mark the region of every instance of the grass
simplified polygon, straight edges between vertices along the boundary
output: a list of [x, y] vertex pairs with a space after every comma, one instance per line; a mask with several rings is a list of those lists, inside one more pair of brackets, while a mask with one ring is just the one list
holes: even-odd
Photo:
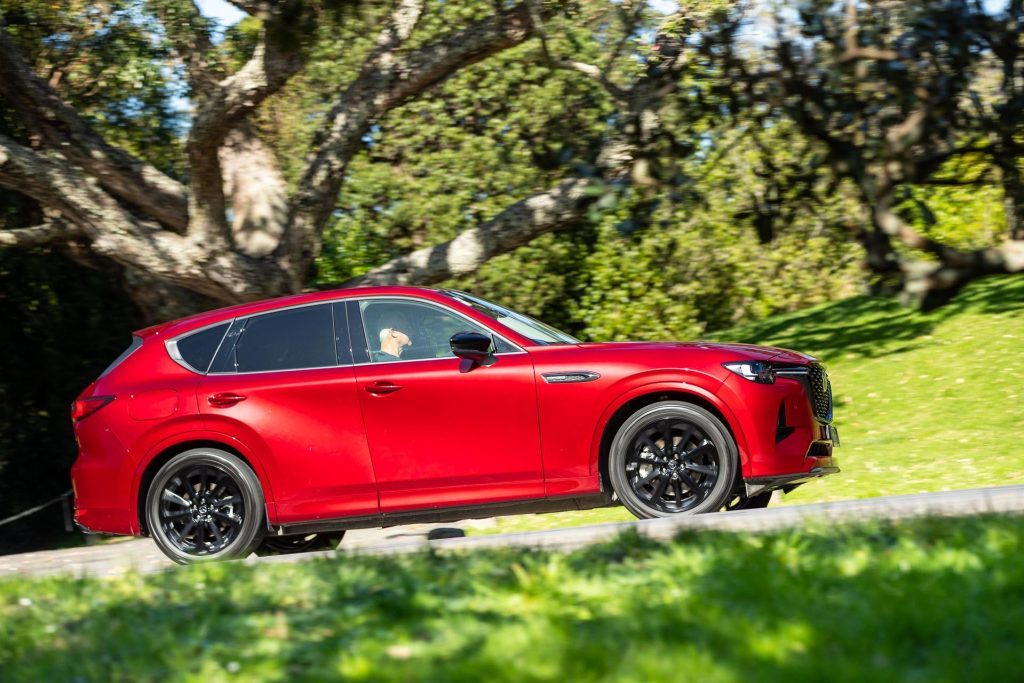
[[10, 682], [87, 681], [371, 680], [376, 681], [628, 681], [651, 680], [751, 681], [889, 680], [928, 681], [1000, 680], [1017, 665], [1024, 626], [1024, 517], [989, 517], [797, 530], [760, 535], [700, 534], [661, 544], [632, 535], [570, 554], [520, 550], [325, 559], [296, 564], [241, 565], [225, 563], [183, 568], [162, 574], [107, 580], [60, 578], [0, 580], [0, 679]]
[[[715, 334], [716, 339], [787, 347], [815, 355], [827, 365], [835, 392], [836, 420], [844, 445], [836, 451], [842, 473], [804, 486], [784, 497], [784, 503], [804, 503], [1024, 483], [1024, 277], [1010, 276], [976, 281], [948, 306], [924, 315], [889, 298], [855, 297]], [[623, 507], [598, 510], [503, 518], [486, 533], [536, 530], [632, 519]]]

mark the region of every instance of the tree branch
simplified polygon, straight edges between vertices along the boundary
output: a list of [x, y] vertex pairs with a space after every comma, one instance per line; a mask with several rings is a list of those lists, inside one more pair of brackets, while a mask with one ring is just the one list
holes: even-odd
[[185, 68], [191, 88], [197, 94], [205, 92], [214, 87], [222, 70], [221, 65], [215, 62], [214, 49], [210, 34], [210, 22], [202, 14], [193, 0], [151, 0], [149, 4], [158, 17], [174, 49]]
[[268, 40], [265, 29], [253, 55], [243, 67], [208, 90], [207, 96], [202, 100], [189, 133], [187, 148], [190, 165], [189, 234], [211, 245], [231, 243], [226, 217], [223, 174], [218, 153], [229, 132], [241, 122], [269, 96], [281, 88], [302, 66], [302, 59], [298, 50], [282, 51]]
[[[629, 95], [629, 91], [619, 86], [609, 79], [606, 71], [592, 64], [569, 59], [556, 58], [550, 50], [549, 39], [543, 24], [543, 18], [535, 0], [524, 0], [528, 9], [533, 27], [540, 40], [542, 52], [546, 63], [554, 68], [575, 71], [598, 83], [616, 100], [620, 102], [627, 102]], [[614, 57], [609, 62], [609, 69], [612, 64]]]
[[264, 256], [272, 253], [279, 243], [287, 217], [288, 203], [287, 185], [276, 156], [271, 148], [262, 141], [246, 120], [230, 131], [218, 153], [224, 179], [224, 194], [230, 202], [232, 216], [231, 233], [234, 247], [251, 256]]
[[[93, 189], [93, 185], [63, 159], [52, 153], [38, 153], [17, 143], [4, 135], [0, 135], [0, 185], [31, 197], [45, 207], [57, 210], [71, 222], [88, 232], [91, 225], [93, 235], [97, 230], [92, 217], [108, 208], [112, 208], [119, 212], [124, 212], [110, 197]], [[97, 201], [95, 195], [100, 195], [103, 199]]]
[[563, 181], [553, 188], [515, 203], [490, 220], [463, 232], [453, 239], [441, 244], [423, 248], [397, 258], [362, 275], [345, 282], [343, 286], [394, 284], [408, 285], [427, 285], [439, 282], [451, 277], [475, 272], [490, 258], [524, 245], [540, 235], [565, 229], [579, 222], [593, 197], [587, 191], [594, 181], [580, 178], [571, 178]]
[[26, 124], [39, 130], [51, 147], [61, 150], [65, 156], [97, 178], [102, 185], [122, 200], [143, 209], [162, 224], [177, 230], [184, 230], [188, 222], [186, 193], [183, 186], [154, 167], [109, 144], [98, 134], [44, 82], [36, 76], [24, 61], [4, 29], [0, 29], [0, 94], [7, 98], [25, 119]]
[[901, 267], [905, 276], [904, 291], [920, 302], [921, 308], [926, 311], [936, 308], [948, 302], [970, 281], [987, 275], [1024, 273], [1024, 240], [1008, 240], [1001, 245], [966, 251], [955, 248], [919, 233], [889, 208], [889, 202], [883, 199], [876, 208], [875, 221], [884, 233], [896, 238], [904, 245], [933, 255], [939, 262], [912, 262]]
[[838, 58], [838, 63], [843, 63], [862, 59], [886, 61], [899, 59], [899, 55], [895, 51], [869, 47], [863, 47], [859, 45], [859, 27], [857, 5], [857, 0], [847, 0], [845, 13], [846, 17], [846, 24], [844, 28], [844, 51]]
[[271, 14], [274, 8], [273, 3], [268, 0], [227, 0], [230, 4], [252, 16], [265, 16]]
[[55, 153], [39, 154], [0, 134], [0, 184], [30, 196], [49, 209], [56, 211], [88, 240], [92, 252], [226, 303], [236, 302], [284, 292], [286, 283], [278, 263], [272, 259], [253, 258], [229, 249], [214, 249], [200, 241], [141, 222], [128, 212], [79, 170]]
[[0, 247], [27, 247], [42, 246], [56, 242], [69, 240], [81, 235], [81, 231], [71, 224], [56, 217], [42, 224], [30, 227], [14, 229], [0, 230]]
[[295, 288], [301, 288], [310, 265], [319, 252], [322, 232], [336, 200], [348, 163], [362, 147], [361, 138], [374, 120], [464, 67], [525, 41], [532, 31], [528, 13], [522, 5], [502, 11], [403, 56], [395, 51], [403, 39], [401, 29], [395, 29], [407, 8], [421, 3], [405, 3], [378, 39], [378, 46], [371, 52], [357, 76], [328, 115], [314, 138], [312, 153], [292, 202], [286, 234], [280, 249], [296, 276]]

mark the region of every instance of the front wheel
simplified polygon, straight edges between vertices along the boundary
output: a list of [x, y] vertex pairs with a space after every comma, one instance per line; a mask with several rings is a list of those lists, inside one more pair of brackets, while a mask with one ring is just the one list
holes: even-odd
[[717, 511], [725, 505], [732, 489], [738, 456], [735, 443], [727, 429], [718, 418], [703, 408], [680, 401], [663, 401], [643, 407], [626, 420], [612, 442], [609, 459], [609, 470], [612, 487], [625, 507], [640, 519]]
[[241, 558], [249, 555], [261, 539], [264, 532], [264, 498], [258, 478], [245, 462], [236, 456], [216, 448], [196, 448], [176, 455], [158, 470], [148, 491], [146, 505], [147, 519], [152, 537], [162, 552], [175, 562], [183, 564], [199, 561]]

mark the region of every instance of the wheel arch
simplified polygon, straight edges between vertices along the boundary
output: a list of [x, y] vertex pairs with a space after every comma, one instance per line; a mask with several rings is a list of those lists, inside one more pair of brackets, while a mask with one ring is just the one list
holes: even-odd
[[135, 533], [145, 536], [149, 535], [146, 505], [148, 490], [159, 469], [176, 455], [195, 448], [213, 448], [225, 451], [239, 458], [251, 469], [258, 479], [263, 490], [266, 507], [266, 518], [269, 525], [273, 508], [273, 504], [269, 485], [255, 458], [250, 454], [245, 453], [238, 443], [228, 439], [221, 439], [211, 435], [194, 435], [168, 444], [163, 444], [155, 448], [154, 452], [140, 468], [137, 476], [133, 495], [134, 499], [132, 508]]
[[643, 391], [625, 396], [604, 422], [597, 445], [597, 463], [602, 489], [610, 485], [609, 461], [611, 444], [619, 429], [632, 414], [644, 407], [661, 401], [674, 400], [685, 402], [705, 409], [721, 421], [735, 442], [739, 459], [737, 471], [738, 476], [743, 477], [748, 464], [748, 459], [745, 441], [733, 415], [726, 405], [717, 402], [696, 387], [669, 386], [671, 387], [650, 387]]

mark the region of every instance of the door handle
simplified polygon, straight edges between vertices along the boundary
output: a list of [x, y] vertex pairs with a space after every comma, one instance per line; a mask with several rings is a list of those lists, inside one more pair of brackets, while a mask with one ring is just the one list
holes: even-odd
[[245, 400], [247, 397], [243, 395], [236, 394], [229, 392], [212, 394], [208, 399], [208, 403], [214, 407], [224, 408], [233, 406], [240, 402]]
[[377, 396], [393, 393], [401, 389], [402, 387], [387, 381], [378, 381], [365, 386], [365, 390], [370, 393]]

